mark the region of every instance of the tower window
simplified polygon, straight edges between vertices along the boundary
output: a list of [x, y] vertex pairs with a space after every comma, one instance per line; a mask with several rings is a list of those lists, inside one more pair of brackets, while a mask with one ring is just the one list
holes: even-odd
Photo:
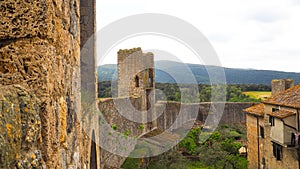
[[275, 121], [273, 116], [269, 116], [269, 122], [271, 126], [274, 126], [275, 125]]
[[139, 78], [136, 74], [135, 81], [135, 87], [139, 87]]
[[150, 85], [148, 86], [153, 87], [154, 86], [153, 82], [154, 83], [153, 77], [154, 79], [153, 75], [154, 77], [154, 72], [153, 68], [150, 68], [149, 71], [149, 77], [148, 82]]

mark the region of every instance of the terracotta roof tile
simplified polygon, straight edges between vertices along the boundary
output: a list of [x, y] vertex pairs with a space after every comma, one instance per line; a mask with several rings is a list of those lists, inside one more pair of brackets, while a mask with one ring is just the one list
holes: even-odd
[[244, 109], [244, 111], [250, 114], [256, 115], [259, 116], [263, 116], [264, 114], [264, 104], [260, 103], [261, 104], [257, 104], [248, 108]]
[[274, 112], [268, 113], [270, 116], [276, 117], [282, 119], [296, 114], [297, 113], [285, 110], [279, 110]]
[[272, 104], [283, 106], [286, 106], [296, 108], [300, 108], [300, 84], [299, 84], [276, 95], [275, 95], [264, 101], [263, 102], [263, 103]]

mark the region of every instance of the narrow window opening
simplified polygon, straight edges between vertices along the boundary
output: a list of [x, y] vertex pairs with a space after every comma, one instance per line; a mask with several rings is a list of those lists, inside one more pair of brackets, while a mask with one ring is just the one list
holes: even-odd
[[277, 160], [281, 160], [282, 156], [282, 146], [278, 144], [274, 143], [273, 144], [273, 154], [276, 159]]
[[295, 146], [296, 137], [295, 139], [296, 136], [296, 133], [291, 133], [291, 146]]
[[264, 127], [262, 126], [260, 126], [260, 136], [261, 138], [265, 138], [264, 135]]
[[275, 125], [275, 121], [273, 116], [269, 116], [269, 122], [271, 126], [274, 126]]
[[266, 161], [264, 157], [262, 159], [262, 165], [265, 166], [266, 165]]
[[154, 72], [152, 68], [150, 68], [149, 71], [149, 77], [148, 82], [150, 87], [153, 87], [154, 85], [154, 79], [153, 81]]
[[139, 78], [136, 74], [135, 81], [135, 87], [139, 87]]

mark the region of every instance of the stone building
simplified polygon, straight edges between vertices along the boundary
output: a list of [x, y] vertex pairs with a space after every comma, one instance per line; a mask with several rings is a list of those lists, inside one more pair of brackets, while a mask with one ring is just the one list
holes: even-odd
[[300, 168], [299, 157], [300, 147], [298, 135], [300, 130], [299, 124], [300, 96], [300, 85], [293, 86], [293, 80], [272, 80], [272, 91], [273, 95], [262, 103], [245, 109], [247, 113], [246, 117], [248, 148], [248, 152], [249, 169], [266, 168], [272, 169], [277, 168], [291, 169]]

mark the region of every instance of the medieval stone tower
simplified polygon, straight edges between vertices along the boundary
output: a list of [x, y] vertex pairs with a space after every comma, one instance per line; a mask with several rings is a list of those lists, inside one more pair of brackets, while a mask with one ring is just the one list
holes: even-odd
[[155, 83], [154, 80], [154, 58], [153, 53], [143, 53], [141, 48], [134, 48], [132, 49], [118, 50], [118, 97], [142, 97], [142, 102], [141, 109], [146, 110], [150, 109], [151, 104], [151, 100], [153, 101]]

